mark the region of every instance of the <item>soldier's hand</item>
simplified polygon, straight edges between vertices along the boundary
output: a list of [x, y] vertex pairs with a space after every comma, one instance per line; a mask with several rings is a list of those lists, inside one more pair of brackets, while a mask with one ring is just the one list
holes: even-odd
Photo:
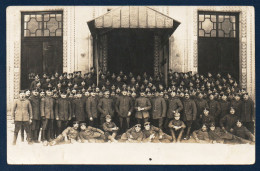
[[222, 127], [223, 130], [225, 130], [225, 127]]
[[32, 119], [30, 119], [29, 121], [30, 125], [32, 123]]
[[128, 116], [131, 116], [131, 112], [128, 112]]
[[230, 132], [233, 132], [233, 129], [231, 127]]
[[90, 117], [90, 121], [93, 121], [93, 117]]
[[59, 118], [56, 118], [56, 120], [59, 120]]
[[138, 111], [141, 111], [141, 109], [142, 108], [138, 107]]
[[64, 138], [64, 141], [68, 141], [68, 139], [66, 135]]
[[161, 135], [160, 134], [159, 139], [162, 139], [164, 137]]
[[131, 134], [130, 136], [131, 140], [133, 137]]

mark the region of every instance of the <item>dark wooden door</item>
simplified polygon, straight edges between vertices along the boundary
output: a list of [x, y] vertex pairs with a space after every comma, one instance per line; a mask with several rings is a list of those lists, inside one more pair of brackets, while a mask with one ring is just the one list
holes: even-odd
[[62, 73], [62, 60], [63, 62], [62, 40], [51, 40], [39, 38], [28, 41], [24, 41], [22, 42], [21, 71], [21, 88], [24, 89], [29, 88], [31, 82], [34, 78], [35, 74], [37, 74], [41, 75], [45, 72], [49, 74], [51, 74], [57, 71], [57, 72]]
[[229, 73], [237, 79], [239, 79], [239, 25], [238, 21], [239, 13], [232, 13], [210, 12], [199, 12], [198, 23], [198, 69], [199, 73], [204, 74], [208, 72], [215, 74], [220, 73], [225, 74]]

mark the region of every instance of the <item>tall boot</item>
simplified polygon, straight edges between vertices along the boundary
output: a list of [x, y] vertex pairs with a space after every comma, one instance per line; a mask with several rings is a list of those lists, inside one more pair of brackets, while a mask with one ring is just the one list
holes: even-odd
[[170, 131], [172, 136], [172, 141], [175, 142], [176, 142], [176, 137], [174, 132], [175, 131], [171, 129]]
[[33, 132], [35, 132], [33, 134], [34, 138], [34, 142], [37, 143], [39, 143], [38, 138], [38, 130], [34, 130]]
[[180, 142], [182, 137], [183, 133], [184, 130], [182, 129], [179, 134], [177, 140], [177, 142]]
[[21, 141], [24, 142], [24, 134], [25, 130], [24, 132], [24, 126], [22, 124], [21, 129]]
[[16, 144], [18, 133], [15, 132], [14, 134], [13, 143], [11, 144], [15, 145], [16, 145]]
[[44, 136], [45, 132], [42, 128], [41, 133], [41, 141], [45, 141], [44, 140], [45, 134]]
[[190, 137], [190, 133], [191, 127], [188, 127], [187, 129], [186, 138], [188, 141]]

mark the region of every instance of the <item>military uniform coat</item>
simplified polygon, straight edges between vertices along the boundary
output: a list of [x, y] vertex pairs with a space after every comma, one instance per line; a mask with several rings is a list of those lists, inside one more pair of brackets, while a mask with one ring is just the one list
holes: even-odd
[[220, 107], [219, 102], [218, 102], [215, 100], [210, 100], [208, 101], [209, 107], [209, 114], [216, 118], [219, 116], [221, 109], [220, 111]]
[[57, 120], [67, 121], [71, 119], [71, 115], [72, 111], [70, 101], [67, 99], [65, 99], [61, 98], [57, 100], [55, 106], [55, 115]]
[[231, 128], [235, 127], [237, 120], [238, 122], [238, 117], [234, 114], [229, 114], [225, 115], [222, 119], [221, 117], [220, 123], [220, 126], [222, 127], [226, 127], [224, 128], [228, 131], [230, 131]]
[[14, 117], [14, 121], [30, 121], [28, 120], [32, 119], [32, 109], [30, 101], [27, 99], [18, 99], [17, 101], [16, 99], [13, 106], [12, 117]]
[[165, 99], [161, 97], [156, 97], [151, 100], [152, 102], [152, 108], [151, 112], [152, 116], [153, 119], [157, 119], [166, 117], [166, 109], [167, 111]]
[[31, 96], [29, 99], [30, 102], [32, 107], [32, 119], [35, 120], [39, 120], [41, 119], [40, 108], [40, 104], [41, 100], [39, 96]]
[[121, 96], [119, 97], [118, 97], [116, 101], [115, 108], [116, 111], [120, 117], [128, 117], [128, 112], [131, 112], [132, 114], [133, 110], [133, 102], [131, 98], [132, 97], [125, 96]]
[[101, 117], [105, 117], [106, 115], [110, 115], [112, 118], [114, 115], [114, 106], [113, 99], [109, 98], [103, 98], [99, 100], [98, 107], [98, 111], [101, 112]]
[[41, 110], [41, 116], [46, 118], [47, 119], [53, 119], [55, 118], [54, 113], [54, 106], [55, 100], [51, 97], [47, 96], [41, 99], [41, 106], [40, 104]]
[[[136, 115], [135, 115], [137, 119], [148, 118], [149, 116], [149, 112], [147, 111], [151, 109], [151, 103], [149, 99], [145, 97], [138, 97], [135, 102]], [[144, 108], [144, 110], [142, 111], [138, 111], [138, 107]]]
[[183, 105], [181, 101], [178, 97], [176, 97], [168, 99], [168, 105], [167, 118], [172, 119], [174, 116], [174, 111], [179, 111], [179, 112], [183, 110]]
[[220, 118], [221, 118], [228, 114], [230, 110], [230, 102], [226, 101], [220, 100], [219, 105], [220, 103]]
[[196, 119], [197, 111], [196, 105], [194, 101], [191, 99], [184, 99], [183, 102], [183, 121], [194, 121]]
[[201, 99], [197, 98], [195, 102], [196, 103], [197, 111], [198, 114], [202, 114], [204, 110], [204, 109], [209, 107], [207, 101], [205, 99]]
[[244, 100], [242, 101], [241, 106], [240, 120], [243, 122], [250, 122], [255, 119], [254, 112], [254, 102], [250, 99], [246, 100], [246, 101]]
[[86, 109], [88, 117], [89, 119], [90, 117], [97, 118], [98, 116], [98, 111], [97, 107], [98, 105], [98, 101], [96, 97], [93, 97], [91, 96], [87, 99], [86, 104]]
[[78, 121], [85, 121], [86, 117], [86, 114], [84, 108], [86, 107], [83, 107], [87, 104], [85, 103], [83, 98], [76, 98], [73, 102], [73, 114], [75, 117], [77, 122]]

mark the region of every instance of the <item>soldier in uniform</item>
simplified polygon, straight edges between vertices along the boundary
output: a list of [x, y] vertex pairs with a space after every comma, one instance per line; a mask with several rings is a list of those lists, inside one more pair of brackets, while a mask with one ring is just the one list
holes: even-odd
[[200, 122], [203, 114], [204, 109], [209, 107], [207, 102], [203, 97], [203, 93], [201, 92], [200, 91], [197, 95], [197, 97], [195, 101], [197, 109], [197, 117], [195, 123], [195, 129], [199, 129], [201, 126]]
[[245, 126], [244, 127], [242, 122], [238, 120], [236, 123], [236, 125], [233, 129], [232, 134], [233, 134], [238, 137], [240, 138], [240, 142], [243, 143], [248, 143], [255, 142], [255, 137]]
[[57, 131], [58, 135], [61, 134], [64, 129], [67, 128], [69, 120], [71, 120], [71, 116], [72, 112], [70, 101], [67, 98], [66, 92], [65, 91], [61, 93], [61, 98], [59, 98], [56, 102], [55, 108], [55, 112], [57, 127], [58, 130]]
[[148, 121], [149, 117], [149, 111], [151, 108], [151, 103], [149, 99], [145, 97], [145, 95], [144, 91], [141, 91], [140, 93], [140, 97], [137, 98], [135, 102], [136, 115], [135, 116], [137, 120], [137, 121], [139, 124], [143, 121], [141, 120], [144, 119], [144, 123]]
[[73, 117], [74, 117], [76, 121], [81, 122], [85, 122], [86, 118], [85, 107], [86, 104], [82, 96], [82, 92], [79, 90], [78, 89], [76, 97], [73, 102]]
[[80, 126], [81, 131], [79, 133], [79, 138], [82, 143], [86, 142], [85, 141], [93, 143], [91, 142], [105, 142], [106, 138], [104, 132], [101, 130], [100, 129], [89, 126], [87, 128], [86, 123], [81, 123]]
[[184, 122], [187, 127], [186, 135], [185, 139], [189, 139], [190, 135], [190, 131], [191, 131], [192, 124], [196, 119], [197, 114], [197, 110], [195, 102], [191, 99], [190, 100], [190, 96], [189, 93], [185, 93], [185, 99], [183, 101], [183, 120]]
[[220, 120], [222, 118], [229, 113], [230, 107], [230, 103], [227, 99], [227, 96], [224, 94], [223, 94], [220, 101], [219, 100], [220, 108]]
[[110, 121], [112, 120], [111, 115], [106, 115], [106, 121], [107, 122], [103, 123], [103, 129], [105, 132], [106, 139], [111, 141], [112, 142], [117, 142], [117, 140], [115, 138], [119, 129], [114, 122]]
[[243, 123], [244, 126], [252, 133], [254, 133], [254, 124], [255, 118], [254, 103], [249, 97], [247, 93], [246, 92], [243, 96], [243, 99], [241, 105], [240, 119]]
[[219, 124], [219, 115], [221, 110], [220, 107], [219, 102], [218, 102], [214, 99], [214, 95], [212, 94], [209, 95], [209, 100], [208, 100], [210, 115], [212, 115], [214, 117], [216, 125], [217, 127]]
[[192, 134], [193, 139], [198, 143], [210, 143], [209, 135], [207, 131], [207, 127], [206, 125], [202, 125], [201, 129], [194, 131]]
[[47, 140], [50, 141], [54, 137], [50, 137], [53, 135], [53, 122], [55, 117], [54, 114], [54, 99], [50, 96], [52, 96], [52, 93], [50, 89], [46, 91], [46, 97], [42, 98], [41, 101], [40, 107], [41, 107], [42, 127], [42, 137], [44, 145], [47, 145]]
[[79, 141], [79, 130], [78, 132], [79, 123], [76, 121], [73, 122], [73, 127], [68, 127], [55, 139], [50, 142], [49, 143], [50, 146], [57, 145], [63, 143], [73, 143]]
[[181, 141], [184, 130], [186, 127], [186, 126], [183, 121], [180, 120], [180, 114], [178, 111], [174, 113], [174, 119], [169, 122], [168, 126], [170, 130], [172, 137], [173, 142], [176, 142], [176, 139], [178, 143], [179, 142]]
[[168, 104], [167, 117], [165, 121], [165, 129], [167, 129], [169, 124], [169, 121], [173, 119], [174, 118], [174, 114], [177, 113], [181, 112], [183, 108], [183, 105], [180, 99], [176, 96], [176, 92], [174, 91], [173, 90], [170, 94], [170, 98], [168, 100]]
[[234, 98], [231, 102], [231, 107], [233, 107], [234, 108], [236, 112], [235, 115], [238, 115], [236, 116], [240, 117], [241, 110], [242, 104], [241, 106], [242, 103], [240, 99], [240, 95], [237, 93], [236, 93]]
[[155, 97], [151, 100], [152, 104], [152, 108], [151, 115], [154, 122], [154, 123], [158, 123], [157, 125], [161, 130], [163, 127], [163, 120], [166, 116], [166, 109], [167, 111], [165, 99], [163, 97], [159, 96], [159, 92], [157, 90], [155, 93]]
[[199, 126], [201, 127], [203, 125], [207, 125], [205, 126], [209, 127], [211, 123], [215, 122], [215, 118], [211, 115], [210, 116], [209, 109], [210, 108], [206, 108], [203, 110], [203, 114], [201, 115], [200, 122]]
[[102, 126], [105, 121], [105, 119], [106, 115], [110, 115], [112, 119], [114, 116], [114, 106], [113, 99], [112, 99], [109, 97], [110, 93], [108, 90], [106, 92], [105, 90], [104, 96], [105, 97], [101, 98], [98, 104], [98, 111], [101, 112], [101, 113], [100, 119], [101, 123]]
[[98, 108], [97, 110], [98, 102], [98, 98], [97, 100], [96, 95], [94, 91], [91, 91], [91, 96], [87, 99], [86, 103], [86, 107], [87, 113], [89, 124], [90, 126], [95, 127], [99, 126], [98, 123]]
[[19, 93], [19, 99], [14, 102], [13, 110], [12, 113], [12, 117], [14, 121], [15, 125], [14, 136], [13, 141], [13, 145], [17, 145], [16, 144], [17, 137], [22, 125], [23, 125], [27, 135], [28, 139], [28, 143], [31, 144], [31, 140], [30, 136], [29, 125], [32, 119], [32, 109], [31, 104], [29, 100], [25, 98], [25, 92], [21, 90]]
[[230, 132], [232, 132], [233, 128], [235, 127], [236, 123], [237, 122], [239, 118], [238, 118], [236, 114], [235, 116], [235, 109], [231, 107], [230, 109], [230, 113], [226, 115], [222, 118], [221, 117], [220, 123], [220, 127], [224, 130]]
[[136, 124], [136, 125], [129, 129], [123, 134], [122, 135], [120, 141], [121, 142], [125, 142], [138, 143], [142, 142], [143, 138], [143, 133], [141, 129], [141, 124]]
[[39, 93], [37, 90], [33, 90], [32, 93], [33, 95], [29, 98], [32, 108], [32, 115], [31, 132], [31, 138], [33, 142], [38, 143], [40, 142], [38, 140], [39, 134], [41, 124], [40, 120], [41, 121], [40, 104], [41, 98], [40, 100]]
[[150, 122], [146, 122], [145, 124], [144, 122], [144, 127], [145, 129], [143, 131], [143, 142], [152, 142], [157, 143], [159, 142], [168, 143], [172, 141], [172, 137], [163, 132], [162, 129], [159, 128], [152, 125], [150, 125]]
[[133, 107], [133, 102], [129, 96], [127, 96], [127, 91], [125, 90], [122, 91], [122, 96], [119, 96], [116, 101], [115, 105], [115, 109], [119, 117], [120, 124], [120, 128], [122, 132], [123, 130], [123, 121], [126, 120], [126, 129], [129, 129], [130, 117], [133, 111], [134, 105]]

